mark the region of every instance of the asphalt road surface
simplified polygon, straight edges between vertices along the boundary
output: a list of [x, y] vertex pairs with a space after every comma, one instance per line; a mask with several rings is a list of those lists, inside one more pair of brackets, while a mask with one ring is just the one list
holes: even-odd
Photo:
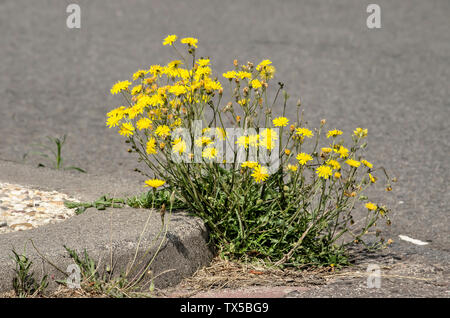
[[[199, 54], [212, 57], [217, 74], [232, 68], [232, 60], [260, 62], [264, 58], [270, 58], [277, 69], [276, 81], [283, 81], [291, 96], [290, 116], [294, 114], [296, 99], [301, 98], [306, 117], [314, 127], [322, 118], [326, 118], [330, 128], [338, 128], [349, 134], [356, 127], [368, 127], [368, 157], [372, 162], [385, 167], [398, 179], [392, 192], [379, 194], [376, 199], [391, 206], [393, 226], [388, 233], [400, 250], [407, 254], [420, 254], [431, 261], [449, 263], [449, 191], [450, 169], [449, 159], [450, 135], [450, 2], [446, 0], [377, 1], [381, 8], [381, 29], [369, 29], [366, 25], [368, 1], [333, 0], [287, 1], [178, 1], [98, 0], [94, 1], [26, 0], [0, 0], [0, 137], [0, 159], [23, 162], [23, 156], [32, 149], [32, 143], [45, 141], [45, 136], [69, 135], [63, 153], [66, 164], [79, 166], [94, 174], [109, 174], [121, 177], [139, 177], [133, 170], [136, 156], [128, 154], [120, 136], [105, 126], [105, 113], [121, 102], [108, 92], [115, 81], [129, 79], [135, 70], [157, 63], [164, 64], [175, 57], [170, 49], [162, 46], [162, 39], [168, 34], [199, 37]], [[81, 7], [81, 29], [69, 29], [66, 25], [66, 6], [74, 1]], [[399, 235], [406, 235], [430, 244], [422, 246], [400, 240]], [[36, 165], [40, 159], [29, 155], [23, 163]]]

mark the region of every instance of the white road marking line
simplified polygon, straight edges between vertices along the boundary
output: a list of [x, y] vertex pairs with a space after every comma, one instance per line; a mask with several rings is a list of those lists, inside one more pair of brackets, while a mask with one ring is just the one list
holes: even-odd
[[425, 242], [415, 239], [409, 237], [405, 235], [399, 235], [399, 238], [405, 241], [407, 241], [414, 244], [419, 245], [426, 245], [430, 243]]

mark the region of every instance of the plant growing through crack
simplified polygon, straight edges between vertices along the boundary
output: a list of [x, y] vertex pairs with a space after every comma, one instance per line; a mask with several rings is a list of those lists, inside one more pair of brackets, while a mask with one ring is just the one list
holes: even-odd
[[[40, 143], [33, 144], [34, 147], [38, 149], [25, 154], [23, 157], [24, 161], [29, 154], [36, 155], [46, 159], [49, 163], [47, 165], [52, 168], [58, 170], [75, 170], [83, 173], [87, 173], [84, 169], [74, 166], [64, 166], [64, 160], [62, 154], [63, 147], [66, 141], [66, 134], [62, 138], [54, 137], [47, 136], [48, 144], [44, 144]], [[37, 165], [40, 167], [46, 167], [46, 164], [40, 163]]]
[[15, 264], [15, 275], [12, 282], [14, 292], [17, 296], [21, 298], [30, 297], [34, 297], [38, 295], [42, 294], [48, 285], [48, 278], [46, 274], [39, 280], [35, 279], [35, 274], [32, 270], [33, 262], [24, 254], [26, 253], [18, 254], [14, 249], [12, 250], [13, 256], [13, 260]]
[[[362, 244], [368, 248], [384, 245], [384, 239], [377, 230], [377, 244], [367, 244], [364, 237], [383, 220], [389, 225], [389, 208], [381, 202], [370, 202], [366, 194], [369, 188], [374, 188], [378, 178], [385, 177], [384, 189], [392, 190], [391, 180], [384, 168], [368, 161], [366, 150], [368, 129], [359, 127], [349, 132], [333, 128], [325, 130], [326, 120], [322, 120], [315, 129], [305, 120], [301, 103], [288, 107], [289, 95], [280, 81], [273, 92], [270, 87], [276, 70], [268, 58], [258, 64], [233, 62], [233, 70], [223, 73], [229, 92], [227, 96], [221, 83], [213, 73], [210, 58], [197, 56], [198, 40], [191, 37], [180, 39], [188, 54], [184, 54], [177, 48], [177, 35], [169, 35], [162, 43], [173, 48], [177, 58], [164, 66], [154, 65], [133, 74], [131, 80], [119, 81], [110, 89], [113, 95], [120, 94], [122, 99], [118, 107], [107, 113], [106, 125], [111, 128], [116, 127], [132, 150], [149, 169], [141, 172], [148, 178], [146, 186], [174, 191], [192, 213], [202, 218], [210, 230], [210, 235], [224, 257], [237, 258], [257, 258], [279, 266], [346, 264], [349, 245]], [[286, 116], [287, 111], [297, 113], [293, 120]], [[223, 99], [229, 100], [224, 106]]]

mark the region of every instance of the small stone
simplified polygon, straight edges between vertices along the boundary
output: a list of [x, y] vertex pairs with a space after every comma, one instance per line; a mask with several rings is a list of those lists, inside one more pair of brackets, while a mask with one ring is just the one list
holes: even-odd
[[49, 203], [60, 206], [63, 206], [64, 204], [64, 202], [62, 201], [50, 201]]
[[12, 229], [16, 230], [16, 229], [18, 230], [29, 229], [33, 228], [32, 224], [28, 223], [16, 223], [18, 224], [14, 224], [10, 226]]

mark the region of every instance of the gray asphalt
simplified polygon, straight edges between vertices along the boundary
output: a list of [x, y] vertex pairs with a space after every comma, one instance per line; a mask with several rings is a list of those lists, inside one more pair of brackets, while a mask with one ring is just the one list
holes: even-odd
[[[2, 42], [0, 53], [0, 159], [20, 162], [32, 143], [45, 141], [45, 136], [69, 135], [63, 153], [67, 164], [76, 165], [93, 174], [132, 178], [140, 178], [133, 170], [136, 158], [128, 153], [121, 137], [105, 127], [105, 112], [121, 103], [108, 93], [110, 88], [117, 80], [128, 79], [135, 70], [157, 63], [165, 63], [175, 55], [160, 43], [167, 34], [198, 37], [200, 54], [212, 57], [218, 74], [232, 67], [233, 59], [258, 62], [269, 57], [277, 68], [276, 81], [283, 81], [291, 95], [292, 106], [288, 111], [292, 116], [297, 98], [302, 98], [306, 116], [312, 125], [326, 117], [330, 128], [340, 128], [349, 134], [355, 127], [366, 127], [369, 131], [368, 157], [376, 164], [386, 167], [398, 180], [392, 192], [380, 194], [374, 198], [391, 206], [393, 225], [387, 234], [396, 242], [392, 247], [448, 261], [449, 249], [449, 194], [450, 166], [449, 162], [450, 132], [450, 2], [446, 0], [376, 1], [381, 7], [382, 29], [371, 30], [366, 27], [368, 1], [246, 1], [157, 1], [117, 0], [77, 1], [82, 11], [80, 30], [71, 30], [66, 27], [66, 5], [74, 1], [42, 0], [36, 1], [4, 0], [0, 2], [0, 28]], [[420, 247], [399, 241], [400, 233], [430, 244]], [[24, 164], [36, 165], [40, 160], [28, 156]]]

